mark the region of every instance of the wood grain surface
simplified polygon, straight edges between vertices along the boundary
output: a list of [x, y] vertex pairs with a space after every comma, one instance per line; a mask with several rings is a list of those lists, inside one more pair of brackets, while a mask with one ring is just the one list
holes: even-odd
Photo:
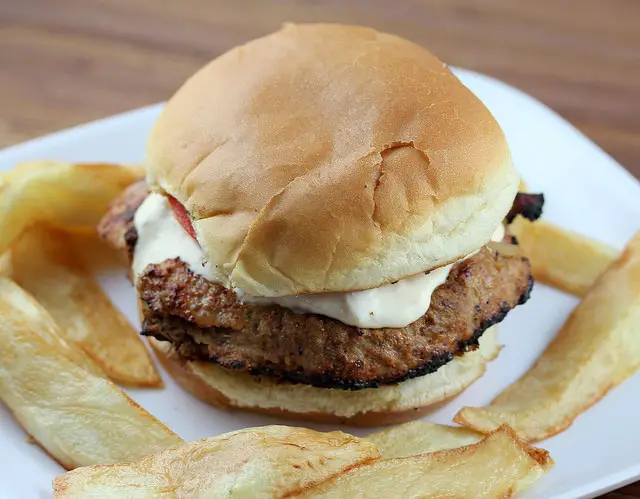
[[280, 0], [190, 1], [171, 0], [0, 0], [0, 147], [73, 125], [166, 99], [199, 66], [230, 47], [278, 28], [285, 21], [331, 21], [363, 24], [400, 34], [425, 45], [447, 62], [495, 76], [526, 91], [559, 112], [639, 177], [640, 171], [640, 0], [436, 0], [432, 1], [350, 0]]
[[[0, 146], [10, 145], [48, 132], [167, 99], [191, 73], [210, 59], [237, 44], [277, 29], [283, 22], [325, 21], [362, 24], [393, 32], [423, 44], [448, 63], [480, 71], [503, 80], [529, 93], [560, 113], [640, 178], [640, 0], [436, 0], [430, 1], [348, 0], [237, 0], [233, 1], [157, 0], [0, 0]], [[635, 484], [608, 495], [609, 499], [640, 498], [640, 485]]]

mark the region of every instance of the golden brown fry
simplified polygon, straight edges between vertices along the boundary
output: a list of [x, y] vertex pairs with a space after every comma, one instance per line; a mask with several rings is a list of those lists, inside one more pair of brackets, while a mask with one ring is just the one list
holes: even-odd
[[321, 433], [302, 428], [279, 426], [267, 426], [246, 429], [175, 447], [132, 463], [81, 468], [58, 477], [54, 483], [54, 498], [92, 497], [97, 498], [150, 498], [163, 496], [170, 491], [171, 497], [195, 497], [272, 498], [289, 497], [295, 493], [327, 479], [352, 467], [378, 459], [378, 453], [374, 445], [341, 432]]
[[84, 233], [64, 231], [68, 236], [67, 240], [74, 247], [76, 255], [80, 256], [85, 266], [99, 275], [102, 273], [116, 273], [123, 276], [126, 275], [127, 270], [123, 263], [123, 255], [98, 235], [99, 234], [95, 231]]
[[0, 397], [13, 413], [16, 419], [52, 457], [67, 469], [97, 463], [107, 463], [138, 459], [147, 454], [180, 443], [181, 439], [140, 407], [109, 381], [93, 374], [76, 364], [63, 340], [55, 337], [56, 331], [50, 326], [48, 316], [41, 313], [28, 296], [9, 280], [0, 277]]
[[554, 225], [543, 220], [532, 222], [521, 217], [517, 217], [509, 227], [509, 231], [516, 237], [523, 251], [530, 259], [534, 277], [544, 283], [580, 297], [584, 296], [595, 281], [618, 256], [619, 251], [604, 244], [579, 234]]
[[97, 164], [74, 164], [52, 161], [40, 161], [20, 164], [4, 176], [4, 180], [0, 182], [0, 253], [27, 227], [36, 222], [43, 222], [60, 227], [73, 228], [93, 228], [103, 215], [109, 202], [127, 186], [144, 175], [143, 168], [136, 166]]
[[14, 282], [5, 278], [0, 278], [0, 298], [11, 305], [14, 309], [12, 313], [20, 314], [26, 319], [32, 327], [37, 329], [42, 339], [54, 347], [64, 351], [68, 357], [78, 365], [97, 376], [106, 377], [100, 368], [80, 349], [73, 343], [64, 340], [64, 336], [52, 317], [30, 294], [21, 288]]
[[354, 468], [325, 482], [296, 497], [308, 499], [334, 498], [349, 499], [369, 497], [388, 498], [395, 497], [408, 499], [453, 497], [458, 498], [505, 498], [523, 490], [541, 477], [551, 467], [552, 462], [547, 452], [520, 442], [508, 428], [504, 427], [497, 430], [478, 443], [459, 448], [401, 458], [381, 460]]
[[155, 387], [162, 386], [162, 382], [149, 353], [137, 332], [118, 309], [112, 304], [92, 275], [86, 269], [72, 247], [67, 234], [37, 224], [25, 232], [11, 245], [10, 277], [33, 295], [53, 317], [67, 338], [85, 351], [113, 381], [127, 385]]
[[475, 443], [483, 439], [483, 434], [463, 427], [458, 427], [436, 424], [423, 421], [415, 421], [390, 428], [367, 436], [366, 440], [376, 445], [383, 459], [399, 458], [460, 447]]
[[535, 364], [524, 376], [504, 390], [488, 407], [480, 408], [465, 407], [456, 416], [454, 421], [482, 432], [488, 432], [503, 424], [508, 424], [526, 441], [538, 441], [566, 429], [578, 415], [602, 398], [606, 393], [640, 368], [640, 232], [629, 243], [622, 255], [594, 285], [563, 326], [555, 338]]
[[35, 173], [52, 168], [56, 168], [62, 165], [67, 165], [68, 163], [55, 160], [34, 160], [30, 161], [26, 161], [15, 164], [11, 170], [4, 172], [5, 177], [9, 180], [14, 180], [20, 178], [20, 177], [30, 173]]
[[11, 273], [11, 263], [10, 252], [6, 251], [0, 255], [0, 277], [10, 277]]

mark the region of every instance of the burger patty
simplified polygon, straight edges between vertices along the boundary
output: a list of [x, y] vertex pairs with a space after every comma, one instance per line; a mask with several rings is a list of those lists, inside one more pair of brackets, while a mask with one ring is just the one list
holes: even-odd
[[[319, 387], [350, 389], [368, 388], [402, 381], [433, 372], [456, 356], [475, 348], [482, 333], [489, 327], [501, 321], [511, 309], [527, 300], [533, 283], [528, 260], [511, 250], [502, 253], [491, 247], [484, 247], [475, 255], [454, 265], [445, 283], [434, 291], [429, 309], [423, 317], [403, 328], [366, 329], [348, 325], [329, 317], [313, 314], [301, 314], [276, 305], [241, 304], [234, 292], [193, 272], [178, 258], [147, 267], [137, 281], [138, 292], [142, 302], [143, 320], [142, 334], [172, 342], [180, 354], [189, 359], [215, 362], [226, 368]], [[132, 189], [123, 199], [116, 200], [106, 218], [112, 215], [112, 223], [102, 220], [100, 234], [117, 247], [132, 254], [137, 236], [132, 220], [140, 200], [140, 187]]]
[[283, 307], [239, 303], [235, 293], [194, 273], [179, 258], [148, 266], [136, 285], [143, 304], [143, 334], [172, 342], [183, 357], [214, 362], [226, 368], [322, 387], [357, 389], [398, 382], [433, 372], [456, 356], [476, 347], [480, 336], [489, 327], [501, 321], [511, 309], [527, 300], [532, 284], [528, 260], [519, 256], [506, 256], [486, 247], [474, 256], [454, 265], [446, 282], [434, 291], [428, 313], [404, 328], [366, 329], [348, 325], [326, 316], [296, 313]]

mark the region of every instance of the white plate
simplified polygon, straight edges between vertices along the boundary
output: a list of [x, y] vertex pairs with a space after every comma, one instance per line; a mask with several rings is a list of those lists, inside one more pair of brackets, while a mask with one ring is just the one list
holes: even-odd
[[[517, 166], [533, 191], [543, 191], [546, 197], [545, 218], [620, 247], [636, 230], [640, 221], [640, 184], [616, 162], [552, 111], [528, 96], [500, 82], [472, 72], [459, 70], [458, 75], [490, 108], [506, 132]], [[555, 468], [523, 496], [562, 499], [594, 496], [640, 478], [640, 431], [638, 427], [640, 376], [636, 375], [606, 396], [601, 402], [581, 416], [567, 431], [543, 443], [556, 461]], [[576, 302], [574, 298], [538, 284], [527, 304], [510, 313], [500, 329], [502, 342], [506, 345], [499, 358], [491, 364], [486, 375], [462, 395], [427, 419], [447, 424], [462, 405], [485, 405], [501, 390], [525, 371], [544, 348]], [[20, 161], [43, 158], [77, 161], [142, 161], [146, 134], [161, 107], [152, 106], [82, 126], [0, 151], [0, 171]], [[130, 394], [144, 407], [188, 440], [214, 435], [243, 427], [273, 423], [277, 419], [241, 413], [229, 414], [206, 405], [180, 390], [164, 372], [165, 390], [129, 390]], [[63, 470], [37, 447], [26, 442], [26, 435], [12, 419], [5, 408], [0, 407], [0, 498], [50, 497], [50, 481]], [[107, 291], [132, 322], [138, 323], [133, 291], [122, 273], [100, 277]]]

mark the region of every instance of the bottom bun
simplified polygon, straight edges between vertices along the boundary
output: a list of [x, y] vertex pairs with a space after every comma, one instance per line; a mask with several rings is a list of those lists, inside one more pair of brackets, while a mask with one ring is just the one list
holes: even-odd
[[493, 326], [484, 333], [479, 342], [479, 348], [454, 359], [433, 373], [395, 384], [353, 391], [319, 388], [308, 385], [279, 382], [272, 379], [228, 370], [212, 363], [186, 360], [177, 354], [171, 343], [149, 338], [150, 344], [156, 352], [161, 363], [182, 387], [204, 401], [220, 408], [251, 411], [300, 420], [361, 426], [376, 426], [400, 423], [420, 417], [463, 391], [485, 372], [486, 363], [497, 356], [501, 348], [498, 342], [497, 327]]

